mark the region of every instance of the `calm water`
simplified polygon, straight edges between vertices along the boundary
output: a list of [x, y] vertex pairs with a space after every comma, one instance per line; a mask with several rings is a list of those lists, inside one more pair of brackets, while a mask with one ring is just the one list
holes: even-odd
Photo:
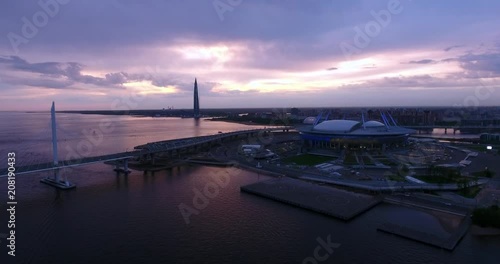
[[[301, 263], [307, 257], [311, 257], [319, 244], [317, 239], [331, 237], [331, 241], [340, 245], [324, 263], [496, 263], [500, 256], [500, 238], [478, 238], [467, 234], [453, 253], [376, 231], [377, 225], [384, 221], [405, 222], [414, 227], [428, 226], [435, 234], [446, 234], [445, 228], [428, 213], [390, 205], [381, 205], [348, 223], [240, 192], [239, 186], [267, 179], [267, 177], [246, 171], [200, 166], [187, 166], [145, 175], [134, 171], [128, 177], [117, 176], [108, 165], [97, 164], [77, 168], [65, 174], [79, 187], [72, 191], [57, 191], [38, 182], [46, 173], [19, 176], [17, 182], [17, 244], [15, 261], [6, 255], [5, 240], [0, 243], [0, 263]], [[201, 121], [197, 124], [191, 119], [161, 119], [90, 115], [62, 114], [58, 116], [60, 127], [58, 128], [61, 158], [78, 149], [97, 155], [129, 150], [134, 146], [152, 141], [209, 134], [251, 128], [238, 124]], [[1, 162], [6, 163], [7, 151], [17, 152], [17, 165], [49, 161], [51, 157], [50, 128], [48, 114], [0, 113], [0, 136]], [[178, 208], [181, 203], [193, 207], [195, 192], [214, 182], [214, 174], [227, 175], [230, 183], [210, 199], [207, 207], [190, 216], [190, 224], [186, 223]], [[113, 132], [103, 133], [102, 141], [86, 150], [81, 142], [92, 142], [82, 130], [95, 131], [103, 119], [110, 119], [114, 126]], [[6, 233], [5, 194], [0, 194], [0, 233]], [[6, 181], [3, 177], [0, 181], [1, 191], [6, 193]]]
[[421, 131], [420, 135], [423, 136], [427, 136], [439, 138], [462, 139], [460, 138], [467, 139], [478, 139], [480, 135], [479, 134], [469, 133], [463, 133], [460, 131], [456, 131], [454, 134], [452, 129], [445, 131], [445, 129], [437, 128], [435, 128], [430, 131]]

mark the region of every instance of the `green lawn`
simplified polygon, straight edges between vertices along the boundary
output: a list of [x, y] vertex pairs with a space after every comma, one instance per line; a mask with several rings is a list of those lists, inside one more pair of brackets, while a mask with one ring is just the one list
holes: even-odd
[[394, 181], [400, 182], [404, 182], [406, 181], [405, 177], [399, 175], [393, 174], [389, 174], [391, 175], [387, 175], [389, 179], [389, 180]]
[[491, 227], [500, 228], [500, 208], [497, 206], [492, 206], [488, 208], [478, 208], [474, 210], [472, 218], [474, 224], [484, 227]]
[[[471, 173], [470, 175], [478, 177], [489, 177], [485, 174], [487, 173], [483, 170], [481, 171], [479, 171]], [[495, 176], [495, 172], [494, 171], [490, 171], [490, 177], [494, 177]]]
[[365, 165], [374, 165], [373, 161], [367, 156], [362, 156], [363, 160]]
[[394, 166], [398, 164], [389, 159], [376, 159], [380, 162], [385, 165], [390, 166]]
[[331, 157], [315, 155], [308, 154], [304, 154], [302, 155], [294, 156], [284, 159], [284, 162], [290, 163], [294, 163], [298, 165], [306, 165], [311, 166], [326, 162], [333, 160], [333, 158]]

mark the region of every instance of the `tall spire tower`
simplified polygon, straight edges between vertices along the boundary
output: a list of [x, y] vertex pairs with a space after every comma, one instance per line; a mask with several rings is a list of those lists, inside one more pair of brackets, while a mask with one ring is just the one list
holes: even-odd
[[194, 118], [198, 119], [200, 116], [199, 98], [198, 93], [198, 89], [197, 80], [195, 77], [194, 90]]

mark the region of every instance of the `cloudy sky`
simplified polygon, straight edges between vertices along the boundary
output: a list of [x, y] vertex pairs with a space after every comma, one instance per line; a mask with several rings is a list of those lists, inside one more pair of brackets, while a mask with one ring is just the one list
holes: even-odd
[[482, 105], [500, 105], [500, 53], [500, 1], [369, 0], [82, 0], [5, 0], [0, 5], [0, 110], [47, 110], [55, 100], [59, 110], [135, 108], [148, 109], [173, 107], [178, 109], [192, 107], [193, 80], [198, 77], [201, 108], [342, 106], [448, 106], [475, 103]]

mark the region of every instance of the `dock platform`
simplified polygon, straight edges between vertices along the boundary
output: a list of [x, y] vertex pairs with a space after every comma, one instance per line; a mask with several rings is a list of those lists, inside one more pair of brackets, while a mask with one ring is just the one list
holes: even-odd
[[469, 217], [464, 217], [461, 223], [457, 229], [447, 237], [441, 237], [434, 234], [422, 231], [396, 224], [387, 222], [380, 225], [377, 230], [396, 235], [419, 242], [437, 247], [451, 251], [455, 248], [466, 233], [471, 224], [471, 221]]
[[253, 184], [241, 187], [240, 191], [264, 197], [301, 208], [337, 218], [343, 220], [348, 221], [379, 204], [383, 200], [379, 197], [347, 191], [331, 187], [326, 187], [304, 181], [287, 178], [279, 178], [260, 182]]

